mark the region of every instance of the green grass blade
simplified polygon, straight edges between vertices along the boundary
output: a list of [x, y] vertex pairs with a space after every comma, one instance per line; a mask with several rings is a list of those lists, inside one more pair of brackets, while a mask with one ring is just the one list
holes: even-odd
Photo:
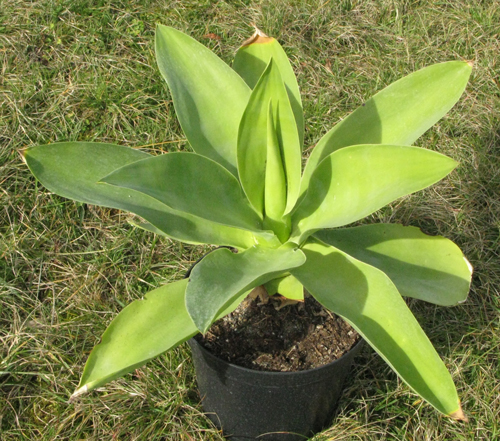
[[359, 261], [337, 249], [312, 238], [302, 249], [307, 259], [304, 265], [290, 271], [320, 303], [327, 308], [346, 319], [384, 359], [399, 376], [417, 393], [442, 413], [460, 418], [461, 412], [460, 405], [453, 381], [444, 364], [392, 282], [382, 271]]
[[240, 120], [250, 95], [250, 90], [240, 76], [236, 73], [210, 50], [192, 38], [177, 30], [161, 25], [157, 25], [155, 45], [158, 66], [170, 89], [173, 99], [177, 117], [186, 136], [193, 149], [198, 153], [214, 160], [236, 175], [236, 151], [238, 128]]
[[301, 188], [301, 195], [305, 192], [314, 171], [323, 159], [336, 150], [343, 147], [361, 144], [379, 144], [410, 145], [448, 112], [458, 100], [464, 91], [472, 70], [471, 64], [460, 61], [453, 61], [432, 65], [411, 74], [393, 83], [375, 95], [332, 129], [321, 139], [314, 149], [305, 168]]
[[403, 296], [408, 296], [440, 305], [447, 306], [455, 305], [465, 301], [469, 291], [472, 273], [472, 268], [460, 249], [451, 241], [441, 236], [430, 236], [423, 233], [417, 227], [407, 227], [396, 224], [371, 224], [357, 227], [318, 231], [314, 236], [322, 241], [339, 249], [357, 259], [381, 270], [389, 276]]
[[416, 147], [383, 145], [358, 145], [337, 150], [322, 161], [313, 174], [307, 193], [292, 216], [292, 239], [301, 242], [312, 232], [319, 229], [343, 226], [363, 218], [398, 198], [425, 188], [440, 180], [453, 170], [457, 165], [455, 161], [436, 152]]
[[285, 52], [277, 40], [264, 34], [260, 30], [256, 30], [253, 36], [240, 47], [236, 54], [233, 65], [233, 69], [243, 78], [250, 88], [254, 88], [269, 62], [272, 58], [277, 65], [281, 74], [287, 90], [295, 118], [300, 140], [300, 145], [303, 146], [304, 138], [304, 119], [301, 98], [296, 76]]
[[67, 142], [29, 148], [24, 151], [24, 157], [28, 166], [37, 179], [49, 190], [59, 195], [76, 201], [129, 211], [142, 217], [170, 237], [188, 243], [207, 243], [234, 246], [238, 248], [246, 248], [255, 244], [256, 235], [260, 241], [272, 240], [272, 235], [263, 232], [258, 234], [252, 232], [215, 223], [184, 213], [179, 212], [152, 198], [133, 190], [118, 187], [98, 182], [113, 171], [127, 165], [144, 159], [151, 158], [149, 154], [127, 147], [109, 144], [91, 143]]
[[288, 244], [276, 249], [255, 247], [236, 254], [227, 249], [221, 249], [208, 254], [201, 262], [196, 265], [191, 274], [186, 296], [186, 304], [190, 315], [198, 328], [202, 333], [206, 332], [217, 316], [225, 307], [243, 292], [262, 284], [293, 268], [303, 264], [305, 260], [303, 253]]
[[101, 182], [137, 191], [158, 200], [175, 210], [187, 213], [218, 223], [255, 231], [262, 230], [261, 222], [257, 214], [249, 204], [242, 190], [238, 180], [226, 169], [213, 160], [194, 153], [175, 152], [157, 156], [133, 163], [117, 170], [102, 179]]

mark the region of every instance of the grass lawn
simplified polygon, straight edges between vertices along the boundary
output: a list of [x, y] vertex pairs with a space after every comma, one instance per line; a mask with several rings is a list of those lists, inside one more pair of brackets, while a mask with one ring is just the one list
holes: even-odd
[[459, 59], [472, 60], [475, 65], [469, 85], [460, 101], [445, 118], [419, 139], [417, 145], [444, 153], [461, 163], [458, 169], [434, 187], [400, 200], [369, 217], [366, 222], [397, 222], [450, 238], [460, 246], [475, 268], [469, 300], [458, 307], [444, 308], [413, 300], [410, 306], [452, 374], [470, 423], [460, 423], [441, 416], [409, 390], [371, 349], [365, 348], [344, 394], [335, 423], [313, 440], [500, 440], [500, 6], [497, 0], [417, 1], [380, 0], [364, 1], [295, 0], [290, 2], [239, 0], [2, 0], [0, 12], [0, 440], [224, 440], [202, 414], [188, 348], [184, 345], [124, 377], [69, 404], [67, 399], [76, 388], [87, 356], [111, 320], [124, 306], [158, 285], [177, 280], [206, 249], [172, 242], [130, 226], [128, 213], [80, 204], [52, 195], [35, 180], [18, 155], [27, 146], [68, 140], [111, 142], [157, 152], [176, 151], [188, 148], [173, 109], [171, 98], [156, 66], [153, 41], [156, 22], [172, 26], [203, 42], [230, 64], [238, 45], [252, 33], [251, 22], [282, 43], [296, 72], [301, 89], [306, 121], [305, 145], [311, 148], [325, 132], [376, 92], [397, 79], [432, 63]]

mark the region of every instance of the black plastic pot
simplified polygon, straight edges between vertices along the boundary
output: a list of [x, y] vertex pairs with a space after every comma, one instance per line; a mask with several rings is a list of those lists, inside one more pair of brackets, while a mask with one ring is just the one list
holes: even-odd
[[331, 424], [346, 377], [350, 372], [354, 357], [361, 350], [362, 340], [341, 358], [327, 365], [314, 369], [295, 372], [269, 372], [252, 370], [231, 364], [216, 357], [192, 338], [189, 342], [192, 350], [198, 385], [204, 409], [210, 419], [222, 430], [225, 436], [232, 441], [254, 440], [269, 441], [302, 441]]

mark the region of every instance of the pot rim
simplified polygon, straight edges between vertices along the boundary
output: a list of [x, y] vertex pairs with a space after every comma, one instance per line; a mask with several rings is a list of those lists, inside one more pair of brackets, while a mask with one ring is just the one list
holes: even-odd
[[225, 365], [236, 373], [240, 373], [250, 375], [254, 374], [255, 375], [271, 377], [279, 377], [284, 378], [293, 376], [298, 377], [308, 375], [316, 376], [334, 365], [344, 362], [346, 358], [357, 355], [363, 346], [364, 340], [360, 335], [359, 340], [346, 352], [339, 358], [331, 362], [321, 366], [310, 369], [295, 371], [289, 371], [285, 372], [279, 371], [268, 371], [252, 369], [234, 364], [218, 357], [200, 343], [193, 337], [187, 341], [189, 345], [195, 345], [207, 356], [213, 360]]

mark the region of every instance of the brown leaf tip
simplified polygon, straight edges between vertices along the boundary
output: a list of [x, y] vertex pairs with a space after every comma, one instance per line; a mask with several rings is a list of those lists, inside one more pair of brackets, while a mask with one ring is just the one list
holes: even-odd
[[88, 387], [89, 386], [85, 385], [81, 387], [74, 392], [69, 399], [69, 403], [71, 403], [75, 401], [75, 399], [84, 394], [87, 393], [88, 389]]
[[20, 150], [19, 149], [19, 154], [22, 160], [25, 164], [27, 164], [26, 157], [26, 153], [27, 149], [25, 148]]
[[466, 62], [472, 69], [474, 66], [474, 61], [472, 60], [466, 60]]
[[469, 422], [468, 418], [467, 417], [463, 412], [461, 407], [460, 404], [458, 410], [455, 411], [448, 415], [452, 418], [460, 421], [464, 421], [465, 423]]
[[249, 38], [243, 42], [242, 47], [248, 46], [252, 44], [258, 44], [267, 43], [273, 40], [273, 38], [268, 36], [263, 32], [259, 29], [258, 29], [256, 25], [252, 23], [251, 25], [253, 26], [255, 30], [253, 35]]

